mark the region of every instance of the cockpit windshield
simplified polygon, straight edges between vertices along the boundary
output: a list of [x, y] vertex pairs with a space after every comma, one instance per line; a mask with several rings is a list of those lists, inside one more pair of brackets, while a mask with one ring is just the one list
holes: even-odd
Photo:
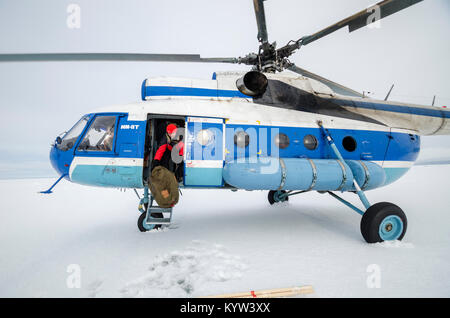
[[85, 116], [82, 118], [67, 132], [62, 139], [60, 144], [57, 144], [57, 148], [63, 151], [66, 151], [72, 148], [77, 140], [80, 134], [81, 134], [89, 120], [89, 116]]
[[108, 152], [113, 150], [113, 143], [115, 126], [116, 116], [105, 116], [97, 116], [89, 128], [83, 139], [80, 143], [78, 147], [78, 151], [101, 151]]

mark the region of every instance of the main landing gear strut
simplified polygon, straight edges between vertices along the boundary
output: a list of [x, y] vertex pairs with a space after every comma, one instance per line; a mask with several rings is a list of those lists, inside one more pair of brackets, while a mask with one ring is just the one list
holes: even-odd
[[[353, 210], [362, 216], [360, 227], [361, 233], [365, 240], [369, 243], [397, 240], [401, 240], [405, 235], [407, 228], [407, 219], [405, 213], [397, 205], [387, 202], [382, 202], [371, 205], [355, 179], [353, 180], [356, 192], [365, 208], [365, 212], [329, 190], [321, 193], [327, 193]], [[278, 190], [276, 191], [270, 191], [268, 195], [268, 200], [271, 205], [275, 203], [288, 201], [290, 196], [306, 192], [308, 191], [290, 191]], [[343, 164], [344, 160], [330, 135], [329, 131], [323, 127], [321, 122], [317, 123], [326, 137], [329, 144], [335, 154]]]
[[[140, 231], [143, 232], [161, 228], [164, 225], [170, 225], [172, 216], [172, 208], [162, 208], [156, 205], [153, 196], [149, 192], [148, 187], [144, 187], [144, 194], [143, 198], [140, 198], [136, 190], [134, 191], [140, 200], [140, 203], [138, 209], [141, 213], [138, 219], [137, 224]], [[164, 214], [168, 214], [167, 218]]]

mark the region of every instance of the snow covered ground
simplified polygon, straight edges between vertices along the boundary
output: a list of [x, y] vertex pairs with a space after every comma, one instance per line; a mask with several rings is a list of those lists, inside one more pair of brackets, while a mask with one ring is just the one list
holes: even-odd
[[[387, 187], [368, 192], [370, 202], [388, 201], [398, 204], [408, 216], [408, 231], [403, 241], [389, 244], [365, 244], [359, 230], [360, 216], [329, 196], [316, 193], [309, 193], [290, 198], [290, 203], [269, 207], [266, 192], [207, 190], [185, 190], [174, 212], [173, 224], [169, 229], [140, 233], [137, 228], [137, 199], [133, 191], [120, 192], [114, 189], [91, 188], [65, 182], [58, 185], [53, 195], [41, 195], [36, 192], [46, 189], [54, 179], [1, 180], [0, 229], [0, 297], [195, 297], [227, 293], [307, 285], [312, 285], [316, 291], [313, 297], [450, 297], [450, 281], [447, 276], [450, 265], [450, 165], [440, 166], [414, 166], [410, 172], [396, 183]], [[360, 205], [355, 194], [344, 194], [353, 202]]]

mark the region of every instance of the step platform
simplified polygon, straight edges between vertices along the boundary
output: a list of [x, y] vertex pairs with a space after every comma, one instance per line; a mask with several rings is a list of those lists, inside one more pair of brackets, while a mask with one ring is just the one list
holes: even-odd
[[[162, 208], [158, 206], [152, 206], [148, 208], [147, 216], [145, 222], [148, 225], [169, 225], [171, 224], [172, 212], [172, 208]], [[160, 213], [164, 216], [161, 218], [151, 216], [155, 213]]]

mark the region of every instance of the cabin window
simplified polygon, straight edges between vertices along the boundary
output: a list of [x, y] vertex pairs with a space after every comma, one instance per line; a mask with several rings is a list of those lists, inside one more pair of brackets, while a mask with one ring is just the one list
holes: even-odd
[[356, 140], [352, 137], [350, 136], [346, 136], [343, 140], [342, 144], [345, 150], [349, 152], [352, 152], [356, 150], [357, 146]]
[[89, 128], [78, 148], [78, 150], [83, 151], [100, 151], [107, 152], [112, 151], [114, 135], [116, 116], [97, 116]]
[[242, 131], [239, 131], [235, 133], [234, 138], [234, 142], [237, 147], [242, 148], [246, 148], [249, 144], [250, 139], [248, 134], [246, 132]]
[[57, 145], [58, 149], [63, 150], [61, 151], [66, 151], [72, 148], [80, 135], [84, 129], [86, 125], [89, 120], [89, 116], [86, 116], [81, 119], [66, 133], [62, 139], [61, 144]]
[[318, 143], [317, 138], [313, 135], [306, 135], [303, 140], [304, 146], [309, 150], [313, 150], [317, 149], [318, 145]]
[[212, 131], [208, 129], [202, 129], [197, 133], [196, 138], [197, 141], [200, 145], [205, 146], [209, 144], [213, 141], [214, 135]]
[[285, 134], [284, 133], [280, 133], [275, 136], [275, 145], [279, 147], [280, 149], [284, 149], [288, 147], [290, 143], [289, 137]]

